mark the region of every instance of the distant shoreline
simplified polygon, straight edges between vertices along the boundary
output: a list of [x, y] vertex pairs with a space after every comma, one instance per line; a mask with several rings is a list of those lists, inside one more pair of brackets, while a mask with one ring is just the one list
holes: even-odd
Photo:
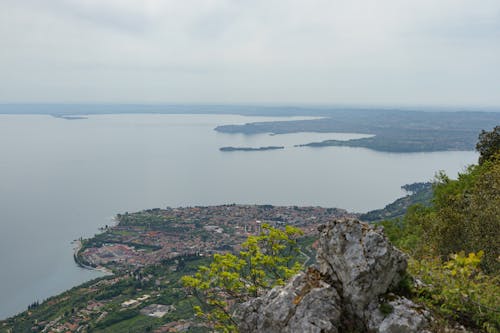
[[429, 112], [452, 113], [500, 113], [500, 106], [422, 106], [380, 105], [376, 106], [370, 105], [326, 105], [304, 104], [295, 105], [243, 104], [185, 104], [175, 103], [156, 104], [138, 103], [134, 104], [92, 103], [0, 103], [0, 114], [44, 114], [51, 115], [55, 114], [66, 115], [124, 114], [136, 113], [151, 114], [234, 114], [250, 116], [306, 116], [329, 117], [338, 112], [369, 112], [374, 111], [393, 112]]
[[274, 146], [256, 147], [258, 148], [252, 147], [238, 147], [226, 146], [228, 147], [223, 147], [219, 148], [220, 151], [225, 152], [242, 151], [249, 152], [258, 151], [277, 150], [284, 149], [284, 146]]

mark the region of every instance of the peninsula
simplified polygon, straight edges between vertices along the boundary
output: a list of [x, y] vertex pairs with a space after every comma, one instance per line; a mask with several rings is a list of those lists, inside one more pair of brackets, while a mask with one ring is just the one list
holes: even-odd
[[399, 153], [445, 151], [474, 150], [477, 137], [482, 130], [492, 128], [500, 122], [500, 112], [432, 112], [371, 109], [373, 110], [334, 110], [325, 117], [318, 119], [282, 121], [257, 122], [238, 125], [226, 125], [215, 127], [216, 132], [231, 133], [252, 134], [265, 133], [282, 134], [304, 132], [337, 133], [360, 133], [371, 135], [370, 137], [345, 141], [333, 140], [327, 140], [319, 142], [305, 143], [297, 146], [310, 147], [345, 146], [366, 148], [378, 151]]

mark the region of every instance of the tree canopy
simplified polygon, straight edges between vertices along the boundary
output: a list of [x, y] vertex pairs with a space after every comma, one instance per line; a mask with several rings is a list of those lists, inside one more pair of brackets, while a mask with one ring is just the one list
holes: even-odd
[[500, 152], [500, 126], [496, 126], [493, 130], [488, 132], [484, 130], [480, 133], [478, 142], [476, 146], [476, 150], [480, 153], [479, 164], [483, 164], [486, 161], [491, 159], [492, 157]]

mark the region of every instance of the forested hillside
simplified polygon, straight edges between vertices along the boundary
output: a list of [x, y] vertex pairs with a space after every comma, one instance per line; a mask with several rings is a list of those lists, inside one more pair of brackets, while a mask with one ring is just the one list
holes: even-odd
[[500, 125], [490, 132], [482, 131], [476, 148], [480, 153], [479, 163], [470, 167], [455, 180], [442, 173], [438, 176], [434, 185], [434, 193], [431, 206], [416, 205], [410, 208], [403, 220], [387, 220], [381, 223], [393, 243], [412, 256], [408, 271], [423, 284], [415, 292], [415, 297], [420, 301], [440, 314], [443, 321], [455, 320], [468, 327], [487, 332], [500, 332], [500, 326], [500, 230]]

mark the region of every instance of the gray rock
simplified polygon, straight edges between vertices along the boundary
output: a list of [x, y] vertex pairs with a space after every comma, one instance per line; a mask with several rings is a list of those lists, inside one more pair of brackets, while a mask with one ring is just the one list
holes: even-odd
[[382, 230], [355, 220], [332, 221], [321, 227], [317, 257], [319, 269], [309, 268], [307, 272], [298, 274], [282, 287], [277, 287], [260, 297], [240, 305], [236, 312], [240, 332], [315, 332], [362, 332], [366, 331], [383, 333], [416, 332], [424, 332], [429, 323], [428, 313], [409, 300], [402, 297], [393, 297], [388, 303], [392, 309], [391, 313], [385, 315], [380, 311], [381, 297], [399, 283], [404, 276], [407, 264], [405, 255], [389, 243]]
[[286, 286], [274, 288], [264, 296], [252, 300], [243, 304], [236, 312], [236, 318], [240, 321], [239, 332], [260, 332], [265, 333], [284, 332], [337, 333], [338, 321], [340, 317], [339, 297], [335, 289], [326, 283], [320, 282], [312, 286], [309, 273], [298, 273]]
[[395, 286], [401, 279], [406, 269], [407, 264], [405, 255], [390, 244], [381, 229], [376, 229], [365, 223], [352, 220], [348, 221], [334, 221], [321, 228], [317, 258], [322, 273], [330, 275], [339, 282], [341, 289], [340, 293], [352, 308], [351, 312], [362, 313], [365, 307], [376, 298], [387, 291], [391, 286]]
[[372, 309], [367, 314], [367, 326], [369, 330], [380, 333], [395, 333], [418, 332], [429, 332], [425, 330], [429, 323], [430, 313], [422, 307], [417, 305], [410, 300], [402, 297], [398, 297], [394, 300], [388, 301], [386, 306], [392, 309], [389, 314], [383, 314], [380, 310], [380, 304], [376, 303], [372, 305]]

